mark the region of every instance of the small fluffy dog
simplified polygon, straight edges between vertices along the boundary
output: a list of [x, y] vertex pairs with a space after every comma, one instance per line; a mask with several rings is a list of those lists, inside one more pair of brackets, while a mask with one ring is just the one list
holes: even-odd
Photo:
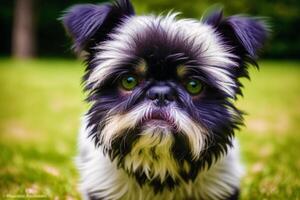
[[201, 20], [185, 19], [177, 19], [177, 14], [171, 13], [165, 16], [136, 16], [129, 0], [119, 0], [115, 2], [97, 5], [87, 4], [77, 5], [67, 10], [62, 18], [63, 23], [69, 35], [73, 38], [75, 51], [81, 54], [85, 51], [86, 71], [84, 78], [85, 89], [88, 93], [87, 101], [91, 106], [83, 118], [82, 127], [79, 138], [79, 152], [77, 163], [81, 178], [80, 188], [84, 199], [158, 200], [175, 199], [180, 200], [197, 199], [237, 199], [242, 171], [238, 156], [238, 147], [234, 137], [234, 131], [243, 123], [242, 114], [233, 104], [237, 96], [242, 94], [239, 77], [248, 77], [247, 67], [250, 63], [256, 65], [257, 52], [263, 45], [267, 36], [267, 26], [259, 19], [240, 16], [223, 17], [222, 11], [216, 11]]

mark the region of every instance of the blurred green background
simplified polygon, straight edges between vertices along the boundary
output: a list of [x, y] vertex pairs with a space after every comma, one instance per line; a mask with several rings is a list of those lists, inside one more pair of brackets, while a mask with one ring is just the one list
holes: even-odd
[[[77, 188], [78, 175], [74, 166], [73, 159], [76, 154], [77, 131], [79, 126], [80, 116], [87, 106], [83, 101], [84, 97], [80, 80], [84, 70], [82, 61], [76, 59], [70, 49], [70, 41], [66, 36], [60, 23], [57, 19], [68, 6], [81, 2], [97, 3], [101, 1], [71, 0], [67, 1], [57, 0], [48, 1], [42, 0], [2, 0], [0, 7], [0, 34], [1, 38], [0, 51], [0, 199], [31, 199], [37, 197], [41, 199], [66, 199], [71, 200], [80, 198]], [[260, 70], [250, 69], [251, 81], [243, 80], [245, 85], [244, 96], [238, 99], [237, 106], [248, 113], [245, 117], [245, 126], [236, 134], [241, 144], [241, 155], [246, 167], [246, 174], [242, 181], [242, 199], [300, 199], [300, 63], [299, 59], [300, 47], [299, 21], [300, 1], [296, 0], [279, 1], [261, 0], [220, 1], [206, 0], [132, 0], [138, 14], [166, 12], [170, 10], [183, 12], [180, 17], [187, 17], [200, 18], [207, 8], [215, 4], [220, 4], [224, 6], [225, 15], [244, 13], [256, 16], [267, 16], [273, 32], [260, 61]]]
[[[300, 39], [299, 28], [300, 14], [300, 0], [240, 0], [236, 1], [220, 0], [132, 0], [138, 14], [153, 13], [159, 13], [171, 10], [183, 12], [181, 17], [185, 17], [200, 18], [205, 11], [212, 5], [219, 4], [224, 6], [225, 15], [229, 15], [243, 13], [256, 16], [265, 16], [269, 18], [269, 23], [273, 29], [272, 37], [264, 52], [264, 57], [273, 58], [291, 58], [298, 59], [300, 50]], [[72, 4], [85, 2], [94, 3], [102, 2], [99, 0], [53, 0], [49, 1], [43, 0], [1, 0], [0, 13], [0, 34], [1, 36], [0, 55], [9, 55], [13, 50], [11, 45], [13, 37], [13, 25], [15, 25], [14, 20], [18, 15], [16, 11], [16, 2], [21, 1], [27, 2], [32, 2], [33, 22], [34, 26], [33, 34], [35, 38], [35, 53], [37, 56], [50, 57], [69, 57], [73, 54], [68, 50], [69, 44], [66, 39], [64, 31], [57, 19], [61, 16], [62, 11]]]

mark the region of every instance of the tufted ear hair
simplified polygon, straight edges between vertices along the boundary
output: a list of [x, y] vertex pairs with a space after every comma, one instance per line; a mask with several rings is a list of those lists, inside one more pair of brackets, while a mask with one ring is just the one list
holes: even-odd
[[98, 43], [107, 39], [110, 32], [117, 26], [121, 23], [123, 18], [134, 15], [134, 9], [130, 1], [131, 0], [118, 0], [114, 2], [96, 5], [92, 4], [84, 4], [76, 5], [68, 9], [64, 14], [61, 19], [66, 30], [73, 40], [74, 44], [73, 46], [76, 52], [80, 52], [85, 49], [88, 52], [92, 51], [92, 47], [93, 47]]
[[224, 39], [226, 43], [234, 47], [234, 52], [242, 58], [248, 57], [252, 60], [256, 60], [258, 52], [263, 46], [266, 41], [268, 34], [269, 30], [267, 24], [262, 20], [258, 18], [253, 18], [241, 15], [231, 16], [227, 18], [223, 17], [223, 10], [219, 10], [212, 13], [204, 19], [204, 23], [208, 24], [214, 27], [221, 35]]

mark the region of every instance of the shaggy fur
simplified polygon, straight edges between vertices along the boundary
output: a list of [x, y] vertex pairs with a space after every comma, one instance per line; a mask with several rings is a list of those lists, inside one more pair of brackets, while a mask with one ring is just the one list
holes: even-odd
[[[243, 123], [242, 113], [234, 106], [233, 101], [242, 93], [239, 78], [248, 77], [247, 64], [256, 64], [257, 52], [262, 47], [267, 35], [267, 28], [262, 20], [243, 16], [223, 17], [222, 11], [218, 11], [201, 20], [187, 19], [178, 19], [177, 13], [170, 13], [165, 16], [136, 16], [132, 4], [127, 0], [119, 0], [115, 2], [97, 5], [85, 4], [71, 7], [62, 18], [66, 30], [73, 39], [75, 51], [80, 54], [85, 53], [86, 71], [83, 79], [88, 96], [87, 101], [91, 105], [83, 119], [79, 140], [79, 154], [77, 162], [81, 177], [80, 189], [85, 199], [207, 199], [237, 199], [242, 172], [238, 156], [238, 145], [233, 132]], [[136, 77], [139, 83], [130, 91], [121, 87], [121, 79], [129, 75]], [[192, 94], [188, 92], [185, 85], [188, 80], [198, 80], [203, 87], [199, 94]]]

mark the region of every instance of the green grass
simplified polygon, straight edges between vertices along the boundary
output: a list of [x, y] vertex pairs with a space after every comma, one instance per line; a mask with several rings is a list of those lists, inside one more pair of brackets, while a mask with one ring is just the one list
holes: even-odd
[[[52, 199], [78, 199], [77, 184], [78, 175], [73, 163], [73, 159], [76, 153], [76, 142], [80, 116], [86, 106], [83, 102], [84, 97], [81, 91], [80, 78], [83, 72], [83, 68], [79, 62], [62, 60], [38, 60], [25, 62], [2, 59], [0, 65], [0, 198], [9, 195], [24, 195], [28, 194], [43, 195]], [[245, 116], [246, 124], [237, 135], [241, 143], [242, 157], [246, 167], [246, 174], [242, 182], [242, 199], [300, 199], [300, 62], [276, 61], [262, 61], [260, 70], [251, 69], [252, 82], [245, 80], [244, 98], [239, 98], [237, 105], [249, 114]]]

